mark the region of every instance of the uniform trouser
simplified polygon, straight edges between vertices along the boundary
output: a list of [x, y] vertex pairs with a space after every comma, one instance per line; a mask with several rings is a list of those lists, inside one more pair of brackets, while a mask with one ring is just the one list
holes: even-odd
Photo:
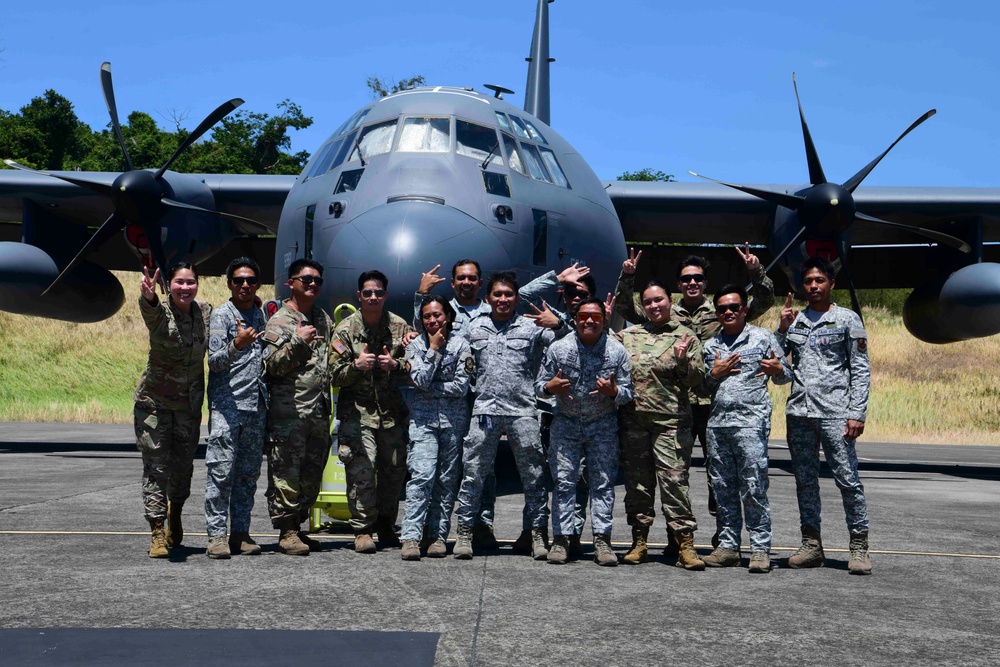
[[591, 503], [591, 525], [594, 535], [610, 535], [612, 528], [612, 513], [614, 502], [614, 483], [617, 475], [619, 454], [616, 416], [588, 424], [569, 418], [556, 417], [551, 428], [551, 439], [548, 453], [550, 470], [553, 478], [553, 533], [559, 537], [581, 532], [582, 526], [576, 525], [576, 513], [579, 477], [584, 469], [584, 456], [588, 462], [585, 471], [589, 478], [589, 496]]
[[744, 514], [752, 551], [770, 551], [772, 533], [770, 510], [767, 494], [769, 484], [767, 447], [770, 425], [768, 421], [755, 428], [725, 427], [707, 429], [707, 443], [710, 463], [709, 472], [717, 503], [716, 518], [719, 546], [737, 551], [740, 547]]
[[788, 415], [786, 419], [787, 437], [796, 483], [796, 489], [801, 525], [819, 531], [821, 527], [820, 515], [821, 511], [819, 480], [819, 446], [823, 447], [824, 454], [837, 486], [841, 492], [848, 528], [851, 533], [866, 532], [869, 528], [863, 485], [859, 479], [855, 440], [845, 439], [846, 419], [827, 419], [796, 417]]
[[360, 419], [342, 419], [340, 427], [338, 454], [345, 467], [349, 510], [351, 514], [350, 525], [356, 534], [373, 532], [379, 519], [394, 523], [399, 510], [399, 497], [402, 492], [407, 470], [407, 439], [406, 428], [402, 423], [386, 429], [378, 429], [361, 425]]
[[[495, 466], [486, 469], [483, 484], [482, 497], [480, 510], [475, 521], [475, 526], [487, 526], [492, 527], [494, 521], [496, 497], [496, 475]], [[470, 391], [466, 396], [466, 401], [470, 414], [474, 404], [476, 394], [474, 391]], [[464, 442], [465, 437], [467, 434], [467, 428], [465, 433], [461, 434], [460, 442]]]
[[269, 419], [267, 429], [268, 483], [266, 495], [272, 524], [275, 528], [286, 528], [291, 524], [298, 525], [308, 519], [311, 508], [319, 494], [323, 472], [331, 447], [330, 424], [328, 415], [283, 419]]
[[694, 530], [698, 527], [692, 510], [689, 492], [689, 468], [693, 445], [690, 419], [686, 418], [657, 420], [654, 415], [635, 412], [620, 413], [621, 466], [624, 471], [626, 492], [625, 505], [628, 525], [652, 526], [655, 516], [654, 501], [655, 487], [658, 481], [661, 500], [661, 509], [667, 520], [668, 527], [674, 531]]
[[409, 428], [409, 442], [407, 454], [407, 464], [411, 477], [406, 486], [406, 498], [401, 538], [408, 540], [420, 540], [426, 524], [428, 537], [432, 540], [448, 538], [450, 522], [461, 477], [461, 461], [462, 439], [468, 430], [469, 419], [467, 411], [454, 414], [439, 413], [430, 420], [423, 419], [419, 413], [415, 413]]
[[182, 503], [189, 497], [194, 455], [200, 435], [201, 411], [175, 411], [163, 409], [146, 410], [135, 406], [134, 411], [134, 424], [138, 449], [143, 459], [142, 492], [145, 519], [152, 520], [165, 519], [167, 511], [167, 502]]
[[[586, 521], [587, 507], [591, 494], [588, 481], [589, 477], [589, 472], [587, 462], [587, 456], [585, 451], [582, 456], [578, 474], [578, 481], [576, 486], [575, 499], [573, 514], [573, 534], [581, 535]], [[617, 424], [616, 422], [611, 425], [612, 430], [615, 434], [616, 448], [617, 453]], [[612, 477], [612, 484], [617, 474], [618, 464], [617, 458], [615, 464], [615, 473]], [[620, 456], [620, 453], [615, 455]]]
[[522, 481], [530, 526], [535, 529], [546, 530], [548, 521], [547, 495], [544, 484], [545, 461], [540, 440], [539, 426], [536, 417], [476, 415], [472, 417], [469, 432], [463, 445], [463, 478], [460, 487], [456, 520], [461, 527], [472, 527], [479, 512], [482, 499], [485, 471], [494, 468], [498, 442], [502, 434], [506, 434]]
[[249, 533], [257, 482], [262, 465], [266, 415], [265, 410], [251, 411], [225, 411], [211, 410], [209, 417], [209, 434], [205, 456], [206, 472], [205, 511], [207, 532], [210, 537], [225, 536], [227, 532], [227, 519], [231, 520], [232, 533]]

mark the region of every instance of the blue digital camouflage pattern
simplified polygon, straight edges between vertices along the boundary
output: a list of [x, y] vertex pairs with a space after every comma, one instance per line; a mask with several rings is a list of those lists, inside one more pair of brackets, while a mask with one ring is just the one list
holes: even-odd
[[[245, 317], [229, 300], [211, 314], [208, 359], [209, 374], [208, 393], [210, 410], [243, 411], [259, 411], [262, 404], [267, 407], [267, 386], [264, 377], [263, 357], [264, 345], [262, 339], [255, 340], [242, 350], [236, 350], [235, 343], [239, 325]], [[258, 332], [265, 332], [266, 320], [260, 308], [252, 307], [251, 320], [244, 322], [244, 327], [251, 327]]]
[[708, 471], [717, 502], [716, 520], [719, 546], [739, 552], [744, 516], [752, 550], [769, 552], [771, 545], [771, 514], [767, 493], [769, 485], [767, 443], [770, 429], [769, 420], [756, 427], [707, 427], [709, 462]]
[[211, 410], [209, 418], [209, 436], [205, 453], [206, 475], [205, 508], [207, 533], [210, 537], [227, 535], [227, 517], [231, 533], [249, 533], [255, 494], [262, 464], [265, 433], [266, 412], [262, 409], [255, 411], [234, 410]]

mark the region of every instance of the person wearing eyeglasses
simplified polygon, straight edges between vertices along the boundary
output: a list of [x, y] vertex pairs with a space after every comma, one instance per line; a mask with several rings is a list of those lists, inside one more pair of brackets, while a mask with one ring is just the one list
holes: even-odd
[[[706, 258], [691, 255], [680, 262], [677, 269], [677, 289], [681, 297], [673, 302], [671, 308], [671, 318], [694, 331], [703, 345], [718, 333], [720, 326], [713, 306], [705, 296], [708, 286], [707, 271], [710, 265]], [[772, 281], [766, 275], [758, 257], [752, 253], [747, 242], [742, 250], [737, 244], [735, 248], [746, 268], [751, 282], [748, 307], [747, 321], [753, 321], [774, 305], [774, 290]], [[633, 293], [634, 278], [642, 251], [637, 252], [632, 248], [629, 259], [625, 260], [616, 293], [616, 305], [620, 314], [628, 321], [639, 323], [645, 321], [645, 316]], [[691, 406], [693, 438], [700, 443], [704, 459], [708, 461], [706, 429], [710, 411], [710, 399], [691, 390], [689, 397]], [[664, 554], [670, 556], [676, 555], [677, 545], [672, 532], [668, 531], [668, 543]], [[709, 495], [709, 511], [713, 516], [716, 512], [716, 502], [711, 484], [707, 479]], [[717, 534], [712, 541], [714, 547], [718, 540]]]
[[[268, 394], [263, 375], [263, 344], [259, 339], [264, 335], [266, 320], [256, 297], [259, 286], [259, 265], [252, 258], [240, 257], [232, 261], [226, 269], [227, 284], [232, 295], [230, 299], [211, 313], [208, 360], [209, 433], [205, 458], [206, 470], [205, 514], [208, 539], [207, 557], [226, 560], [232, 554], [257, 555], [262, 550], [249, 535], [250, 521], [262, 460]], [[227, 543], [227, 521], [232, 531]]]
[[[615, 566], [619, 562], [611, 547], [612, 513], [619, 455], [617, 420], [618, 407], [631, 401], [633, 396], [629, 355], [620, 342], [608, 336], [605, 330], [606, 312], [604, 303], [592, 296], [574, 305], [575, 332], [552, 343], [546, 351], [543, 363], [534, 382], [537, 396], [556, 398], [548, 456], [549, 467], [553, 478], [553, 542], [548, 554], [548, 563], [565, 564], [570, 555], [570, 537], [579, 534], [575, 515], [579, 476], [585, 473], [588, 479], [595, 562], [603, 566]], [[584, 471], [584, 456], [588, 462]]]
[[336, 329], [332, 348], [331, 383], [341, 388], [337, 404], [337, 418], [341, 421], [338, 436], [338, 456], [345, 467], [350, 523], [355, 535], [355, 552], [367, 554], [375, 553], [374, 531], [381, 549], [401, 546], [394, 527], [406, 473], [408, 410], [397, 384], [409, 380], [409, 371], [404, 362], [404, 339], [414, 331], [407, 322], [384, 308], [387, 296], [388, 279], [380, 270], [370, 270], [359, 275], [357, 297], [360, 308], [341, 322]]
[[768, 443], [772, 405], [767, 386], [769, 380], [779, 386], [792, 381], [792, 371], [785, 354], [775, 335], [767, 329], [747, 324], [747, 291], [739, 285], [728, 284], [714, 295], [714, 305], [721, 331], [705, 345], [703, 351], [706, 375], [704, 383], [696, 390], [712, 399], [707, 428], [709, 475], [718, 505], [716, 520], [719, 543], [712, 553], [703, 559], [708, 567], [736, 567], [741, 564], [740, 543], [744, 520], [750, 539], [751, 554], [748, 571], [755, 573], [766, 573], [770, 571], [771, 521], [768, 497]]
[[316, 304], [323, 282], [323, 266], [312, 259], [297, 259], [289, 265], [287, 282], [291, 295], [268, 321], [263, 335], [265, 367], [270, 399], [267, 422], [267, 448], [269, 484], [266, 494], [272, 525], [280, 531], [278, 549], [289, 555], [306, 556], [321, 549], [321, 544], [300, 531], [301, 524], [308, 519], [311, 507], [319, 494], [323, 472], [331, 444], [330, 429], [330, 401], [329, 354], [334, 325], [328, 314]]

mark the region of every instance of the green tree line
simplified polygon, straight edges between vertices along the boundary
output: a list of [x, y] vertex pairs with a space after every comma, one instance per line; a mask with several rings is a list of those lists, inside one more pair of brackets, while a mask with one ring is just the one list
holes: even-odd
[[[95, 130], [79, 120], [69, 100], [50, 88], [14, 113], [0, 108], [0, 156], [36, 169], [46, 170], [125, 171], [125, 161], [111, 125]], [[286, 99], [277, 105], [277, 113], [270, 114], [240, 109], [218, 123], [207, 138], [188, 148], [172, 165], [174, 171], [195, 173], [298, 174], [310, 157], [307, 151], [292, 153], [289, 132], [309, 127], [313, 122], [296, 103]], [[179, 127], [183, 119], [175, 119], [176, 131], [163, 131], [149, 114], [134, 110], [122, 125], [122, 133], [135, 168], [157, 168], [163, 165], [190, 132]]]

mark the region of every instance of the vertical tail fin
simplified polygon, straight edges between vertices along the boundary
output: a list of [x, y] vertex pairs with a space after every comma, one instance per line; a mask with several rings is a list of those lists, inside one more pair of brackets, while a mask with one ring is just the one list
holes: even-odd
[[531, 45], [530, 56], [526, 59], [529, 63], [524, 110], [546, 124], [550, 124], [550, 87], [549, 64], [555, 60], [549, 57], [549, 35], [548, 4], [555, 0], [538, 0], [538, 5]]

